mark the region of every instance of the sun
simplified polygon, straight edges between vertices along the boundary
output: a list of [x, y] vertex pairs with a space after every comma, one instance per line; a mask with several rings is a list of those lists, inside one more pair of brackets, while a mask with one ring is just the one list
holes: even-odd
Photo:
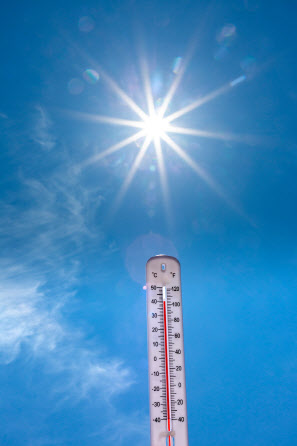
[[155, 141], [158, 138], [163, 138], [166, 133], [169, 129], [169, 125], [166, 119], [165, 119], [157, 112], [153, 112], [152, 114], [148, 116], [146, 120], [144, 122], [144, 129], [146, 137], [150, 139]]
[[169, 216], [170, 202], [169, 191], [167, 179], [166, 162], [163, 155], [162, 144], [169, 146], [201, 179], [233, 208], [238, 212], [238, 209], [211, 176], [181, 147], [173, 139], [169, 134], [177, 134], [224, 140], [242, 141], [248, 143], [252, 139], [228, 133], [219, 133], [207, 130], [176, 126], [172, 122], [232, 89], [247, 79], [243, 74], [206, 95], [197, 99], [173, 113], [166, 115], [168, 109], [185, 72], [186, 64], [182, 65], [180, 70], [173, 81], [166, 96], [160, 106], [155, 106], [147, 65], [143, 60], [142, 71], [144, 87], [144, 93], [146, 97], [148, 112], [139, 107], [131, 97], [119, 87], [117, 83], [100, 68], [98, 68], [101, 77], [107, 84], [132, 111], [138, 116], [138, 120], [131, 120], [120, 118], [76, 112], [70, 112], [73, 117], [90, 120], [99, 123], [135, 128], [137, 131], [130, 136], [82, 162], [79, 168], [85, 168], [122, 149], [132, 144], [142, 140], [141, 145], [137, 144], [138, 152], [135, 157], [134, 161], [115, 200], [114, 209], [118, 208], [132, 181], [141, 163], [148, 148], [151, 144], [154, 146], [157, 160], [163, 198], [167, 212]]

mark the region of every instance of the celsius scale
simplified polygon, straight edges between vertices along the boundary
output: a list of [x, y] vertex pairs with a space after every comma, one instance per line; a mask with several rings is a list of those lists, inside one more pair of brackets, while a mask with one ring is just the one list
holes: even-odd
[[146, 266], [147, 312], [148, 340], [149, 371], [150, 421], [151, 430], [151, 446], [188, 446], [188, 434], [185, 375], [184, 342], [182, 311], [181, 283], [180, 264], [176, 258], [164, 255], [159, 255], [149, 259]]

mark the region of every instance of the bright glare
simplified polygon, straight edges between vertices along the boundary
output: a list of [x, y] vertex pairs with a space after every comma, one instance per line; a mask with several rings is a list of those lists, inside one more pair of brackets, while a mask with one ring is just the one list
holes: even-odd
[[226, 196], [221, 189], [204, 169], [185, 152], [168, 134], [173, 133], [183, 135], [188, 135], [226, 140], [242, 140], [242, 138], [232, 134], [218, 133], [205, 130], [181, 127], [172, 124], [175, 120], [208, 102], [225, 93], [245, 80], [245, 76], [241, 76], [203, 97], [200, 97], [186, 106], [169, 115], [166, 113], [185, 71], [186, 63], [175, 79], [160, 107], [156, 109], [155, 105], [147, 65], [143, 62], [143, 71], [144, 87], [148, 108], [148, 115], [101, 69], [101, 76], [115, 93], [137, 114], [140, 120], [136, 121], [101, 115], [91, 115], [84, 113], [71, 113], [76, 117], [109, 124], [136, 128], [137, 132], [129, 137], [115, 144], [85, 161], [80, 167], [87, 166], [139, 140], [144, 139], [141, 147], [115, 201], [115, 208], [119, 205], [130, 185], [150, 145], [154, 146], [158, 165], [164, 202], [169, 217], [170, 201], [166, 170], [166, 163], [164, 159], [161, 144], [165, 142], [170, 148], [194, 170], [197, 175], [201, 178], [218, 194], [230, 204], [230, 200]]
[[166, 120], [154, 112], [144, 121], [144, 129], [146, 136], [150, 138], [151, 140], [155, 140], [157, 138], [162, 138], [168, 129], [168, 125]]

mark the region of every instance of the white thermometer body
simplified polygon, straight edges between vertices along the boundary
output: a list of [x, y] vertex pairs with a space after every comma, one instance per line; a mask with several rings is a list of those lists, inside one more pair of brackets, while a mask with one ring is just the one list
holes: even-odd
[[148, 340], [149, 370], [150, 416], [151, 432], [151, 446], [188, 446], [188, 430], [186, 396], [185, 369], [182, 306], [180, 265], [177, 259], [163, 255], [149, 259], [146, 266], [147, 310]]

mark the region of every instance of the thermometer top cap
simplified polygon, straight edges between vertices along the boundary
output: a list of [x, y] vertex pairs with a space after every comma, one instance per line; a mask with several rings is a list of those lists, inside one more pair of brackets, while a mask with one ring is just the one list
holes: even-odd
[[158, 254], [158, 255], [151, 257], [147, 262], [147, 264], [152, 260], [156, 258], [156, 257], [161, 258], [168, 259], [172, 259], [176, 261], [180, 264], [180, 263], [177, 258], [173, 257], [174, 256], [170, 256], [163, 254]]

